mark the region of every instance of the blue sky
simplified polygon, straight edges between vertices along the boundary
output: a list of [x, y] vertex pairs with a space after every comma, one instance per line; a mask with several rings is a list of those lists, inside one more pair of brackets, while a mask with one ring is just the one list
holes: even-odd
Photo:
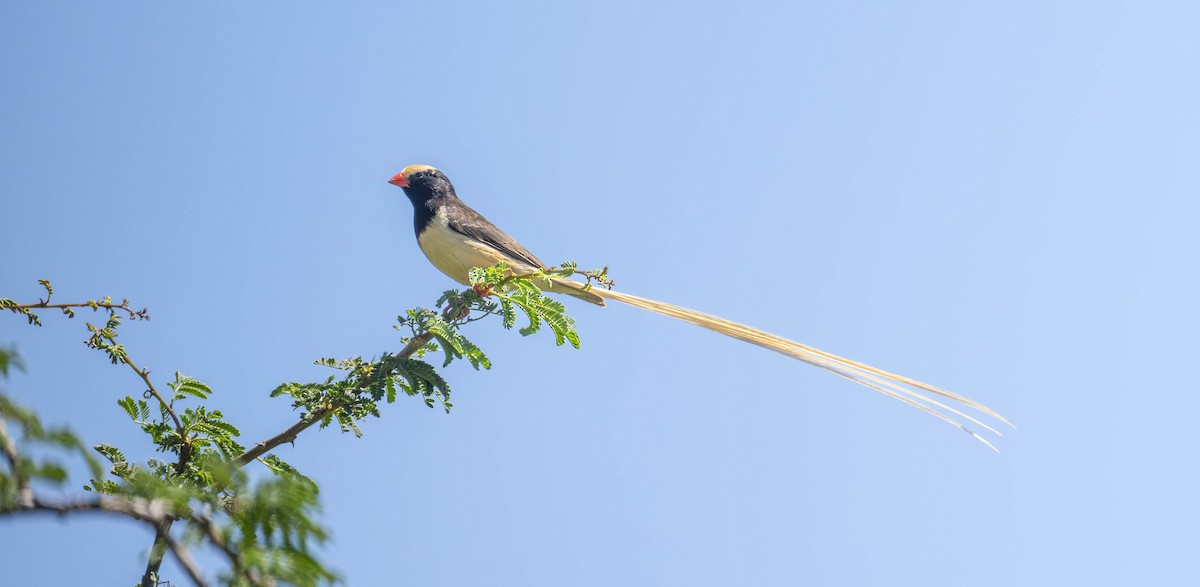
[[[450, 282], [425, 262], [412, 236], [410, 204], [385, 180], [411, 162], [437, 165], [453, 179], [462, 197], [544, 259], [610, 267], [620, 289], [705, 310], [964, 393], [1004, 413], [1020, 427], [999, 441], [1000, 455], [910, 408], [786, 358], [630, 308], [571, 305], [585, 343], [579, 352], [482, 324], [469, 333], [496, 362], [490, 373], [450, 368], [457, 408], [448, 416], [411, 401], [394, 404], [357, 439], [329, 430], [308, 435], [279, 454], [319, 481], [333, 542], [325, 555], [352, 585], [1181, 584], [1200, 580], [1195, 382], [1198, 195], [1200, 10], [1192, 3], [619, 3], [387, 3], [122, 4], [9, 2], [0, 7], [0, 296], [32, 299], [39, 277], [53, 280], [63, 301], [110, 294], [150, 308], [154, 320], [126, 327], [122, 342], [162, 382], [178, 370], [212, 384], [215, 402], [253, 442], [284, 429], [296, 416], [266, 393], [282, 381], [324, 378], [315, 357], [371, 355], [400, 348], [391, 320], [408, 307], [430, 304]], [[49, 316], [38, 330], [14, 316], [0, 320], [0, 343], [18, 345], [28, 369], [3, 385], [7, 392], [95, 442], [108, 441], [148, 459], [114, 399], [139, 389], [129, 375], [82, 346], [83, 324]], [[119, 519], [0, 520], [5, 579], [13, 584], [119, 584], [137, 579], [149, 534]]]

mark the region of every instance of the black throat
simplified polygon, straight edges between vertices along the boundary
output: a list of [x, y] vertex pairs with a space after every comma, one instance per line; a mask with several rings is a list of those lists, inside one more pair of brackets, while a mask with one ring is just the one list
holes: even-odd
[[415, 232], [418, 237], [428, 226], [442, 206], [458, 200], [454, 189], [448, 178], [437, 170], [419, 172], [407, 178], [410, 186], [403, 188], [414, 209], [414, 226]]

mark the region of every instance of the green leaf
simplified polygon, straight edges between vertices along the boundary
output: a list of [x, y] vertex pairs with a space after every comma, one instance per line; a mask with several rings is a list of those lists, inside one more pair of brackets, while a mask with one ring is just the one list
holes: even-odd
[[12, 369], [22, 369], [23, 365], [14, 347], [8, 348], [0, 347], [0, 377], [7, 377]]
[[270, 392], [269, 397], [277, 397], [283, 395], [294, 395], [293, 392], [302, 385], [297, 382], [287, 382], [280, 385]]
[[340, 411], [335, 415], [343, 432], [352, 432], [357, 438], [361, 438], [363, 434], [362, 430], [357, 425], [352, 418], [343, 411]]
[[130, 396], [127, 396], [117, 401], [118, 405], [122, 408], [133, 421], [138, 421], [138, 408], [136, 400]]
[[320, 491], [316, 483], [306, 476], [302, 474], [294, 467], [284, 461], [275, 455], [268, 455], [260, 460], [276, 475], [288, 475], [306, 482], [310, 485], [315, 492]]
[[124, 455], [114, 446], [107, 444], [94, 445], [95, 450], [111, 462], [121, 461], [125, 461]]
[[389, 377], [385, 382], [387, 395], [386, 394], [386, 399], [387, 403], [394, 403], [397, 395], [396, 385], [394, 379]]
[[500, 304], [502, 312], [502, 324], [504, 328], [510, 329], [516, 324], [516, 310], [512, 301], [506, 298], [500, 298]]
[[[215, 419], [207, 422], [206, 424], [214, 429], [218, 430], [222, 434], [227, 437], [237, 437], [241, 434], [239, 429], [233, 425], [222, 420]], [[219, 412], [212, 413], [217, 417], [219, 417]]]
[[172, 397], [172, 401], [182, 399], [189, 396], [201, 399], [206, 399], [213, 392], [207, 385], [193, 378], [182, 375], [178, 370], [175, 374], [175, 381], [167, 384], [174, 392]]
[[32, 478], [42, 479], [57, 484], [61, 484], [67, 480], [67, 472], [65, 468], [58, 464], [53, 462], [42, 462], [31, 468], [30, 473]]
[[462, 346], [454, 338], [453, 334], [448, 336], [436, 333], [432, 330], [435, 338], [441, 345], [445, 353], [444, 367], [448, 366], [454, 359], [462, 357]]
[[422, 381], [429, 387], [430, 391], [435, 389], [447, 394], [451, 391], [448, 384], [434, 368], [434, 367], [423, 361], [415, 359], [405, 358], [401, 360], [406, 369], [418, 380]]

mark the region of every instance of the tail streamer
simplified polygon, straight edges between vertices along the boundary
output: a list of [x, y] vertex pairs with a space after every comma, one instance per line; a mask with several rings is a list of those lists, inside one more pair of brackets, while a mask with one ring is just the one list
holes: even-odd
[[[742, 324], [679, 306], [611, 290], [593, 288], [587, 293], [593, 293], [606, 300], [611, 300], [687, 322], [718, 333], [774, 351], [828, 371], [921, 410], [965, 432], [994, 450], [999, 451], [992, 443], [960, 421], [965, 420], [999, 436], [1000, 431], [961, 410], [971, 409], [1011, 426], [1010, 422], [992, 409], [961, 395], [909, 378], [842, 357]], [[938, 398], [961, 404], [959, 410]]]

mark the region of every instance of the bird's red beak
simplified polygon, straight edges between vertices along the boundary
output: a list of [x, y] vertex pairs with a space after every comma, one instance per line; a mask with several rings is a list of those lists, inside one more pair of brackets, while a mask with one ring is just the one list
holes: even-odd
[[403, 171], [393, 176], [388, 182], [393, 185], [403, 188], [409, 187], [409, 183], [407, 179], [403, 174]]

